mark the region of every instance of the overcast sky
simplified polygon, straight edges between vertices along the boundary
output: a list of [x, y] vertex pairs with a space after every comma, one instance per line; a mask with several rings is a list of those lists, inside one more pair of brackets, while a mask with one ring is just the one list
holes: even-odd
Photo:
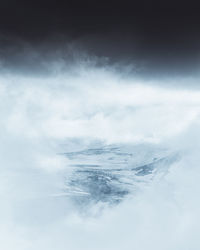
[[157, 71], [172, 74], [192, 74], [198, 71], [199, 67], [200, 37], [200, 31], [199, 26], [200, 22], [199, 7], [198, 3], [193, 1], [127, 1], [52, 1], [19, 1], [9, 0], [0, 2], [0, 30], [1, 60], [8, 60], [13, 63], [16, 56], [16, 50], [20, 53], [24, 43], [28, 44], [33, 48], [37, 48], [43, 44], [53, 44], [53, 48], [60, 48], [67, 43], [72, 43], [80, 47], [89, 53], [101, 57], [108, 57], [111, 62], [121, 61], [132, 62], [136, 63], [140, 68], [145, 68], [141, 73], [147, 72], [152, 75]]

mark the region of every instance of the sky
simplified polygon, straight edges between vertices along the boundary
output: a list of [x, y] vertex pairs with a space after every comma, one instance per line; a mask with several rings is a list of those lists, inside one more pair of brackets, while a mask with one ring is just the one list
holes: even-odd
[[139, 68], [142, 74], [147, 73], [148, 75], [165, 74], [171, 74], [175, 75], [179, 74], [192, 74], [197, 73], [199, 65], [200, 40], [199, 21], [200, 23], [199, 10], [199, 5], [197, 1], [139, 1], [50, 1], [18, 1], [11, 0], [7, 1], [1, 1], [0, 10], [0, 38], [1, 47], [7, 53], [1, 52], [1, 58], [7, 60], [14, 61], [16, 54], [16, 50], [20, 50], [26, 44], [34, 49], [38, 50], [38, 46], [51, 47], [49, 50], [61, 49], [66, 43], [70, 43], [84, 51], [95, 56], [108, 58], [110, 63], [120, 62], [127, 63], [134, 62], [137, 68]]

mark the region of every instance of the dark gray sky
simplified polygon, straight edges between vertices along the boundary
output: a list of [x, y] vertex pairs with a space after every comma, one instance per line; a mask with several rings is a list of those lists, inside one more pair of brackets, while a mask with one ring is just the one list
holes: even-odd
[[[37, 47], [44, 43], [54, 43], [56, 47], [65, 42], [73, 42], [80, 45], [89, 52], [98, 56], [103, 56], [108, 57], [113, 61], [136, 61], [142, 65], [146, 65], [149, 71], [159, 70], [160, 71], [169, 71], [190, 72], [198, 70], [199, 66], [200, 44], [200, 5], [194, 1], [151, 1], [147, 0], [117, 1], [75, 1], [44, 1], [6, 0], [0, 2], [0, 27], [1, 41], [0, 39], [1, 52], [0, 56], [4, 58], [9, 54], [10, 60], [17, 54], [12, 51], [10, 54], [10, 47], [15, 47], [19, 40], [29, 44], [33, 47]], [[9, 49], [9, 53], [5, 52]]]

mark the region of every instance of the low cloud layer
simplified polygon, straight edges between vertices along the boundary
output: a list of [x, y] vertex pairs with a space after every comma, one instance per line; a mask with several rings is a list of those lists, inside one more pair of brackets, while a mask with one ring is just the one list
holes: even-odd
[[[130, 249], [149, 250], [153, 249], [196, 250], [200, 247], [198, 238], [199, 226], [199, 212], [200, 204], [198, 200], [199, 186], [199, 136], [200, 90], [193, 88], [173, 88], [168, 84], [156, 81], [139, 80], [130, 75], [121, 74], [109, 67], [105, 68], [89, 64], [76, 66], [67, 71], [61, 70], [53, 75], [37, 77], [8, 73], [0, 76], [0, 104], [1, 116], [0, 127], [1, 141], [0, 145], [1, 157], [0, 193], [1, 199], [0, 217], [1, 221], [0, 230], [0, 245], [2, 249], [9, 250], [43, 250], [66, 249], [75, 250], [84, 249], [88, 250], [93, 249]], [[179, 152], [180, 160], [173, 164], [166, 175], [154, 179], [134, 196], [128, 196], [122, 203], [115, 207], [105, 207], [100, 214], [95, 212], [100, 204], [92, 207], [90, 213], [83, 216], [74, 208], [67, 196], [58, 195], [63, 192], [64, 184], [64, 179], [72, 173], [68, 159], [61, 154], [70, 148], [75, 151], [79, 150], [97, 141], [107, 145], [144, 145], [148, 147], [165, 148], [171, 152]], [[143, 160], [141, 156], [141, 165]]]

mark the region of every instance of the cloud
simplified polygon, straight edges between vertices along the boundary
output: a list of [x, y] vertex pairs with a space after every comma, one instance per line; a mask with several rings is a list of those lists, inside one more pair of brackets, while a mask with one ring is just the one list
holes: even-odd
[[[88, 249], [137, 249], [141, 250], [152, 249], [172, 249], [176, 250], [199, 249], [198, 233], [199, 229], [199, 210], [200, 204], [198, 200], [199, 182], [199, 126], [200, 94], [199, 90], [182, 88], [176, 89], [160, 84], [151, 84], [145, 80], [139, 80], [130, 75], [122, 76], [114, 70], [86, 64], [79, 67], [48, 77], [36, 77], [11, 74], [2, 75], [0, 79], [0, 105], [1, 115], [0, 128], [1, 140], [0, 144], [1, 158], [0, 167], [1, 171], [0, 182], [1, 207], [0, 244], [2, 249], [9, 250], [19, 250]], [[73, 173], [69, 166], [69, 162], [62, 154], [67, 148], [75, 151], [84, 146], [91, 145], [93, 141], [99, 141], [104, 144], [154, 145], [167, 148], [171, 151], [180, 152], [181, 160], [173, 164], [167, 175], [161, 178], [156, 178], [133, 197], [129, 197], [118, 206], [105, 208], [100, 215], [96, 216], [96, 210], [101, 209], [101, 204], [92, 207], [90, 212], [84, 217], [76, 211], [67, 196], [63, 196], [64, 179]]]

